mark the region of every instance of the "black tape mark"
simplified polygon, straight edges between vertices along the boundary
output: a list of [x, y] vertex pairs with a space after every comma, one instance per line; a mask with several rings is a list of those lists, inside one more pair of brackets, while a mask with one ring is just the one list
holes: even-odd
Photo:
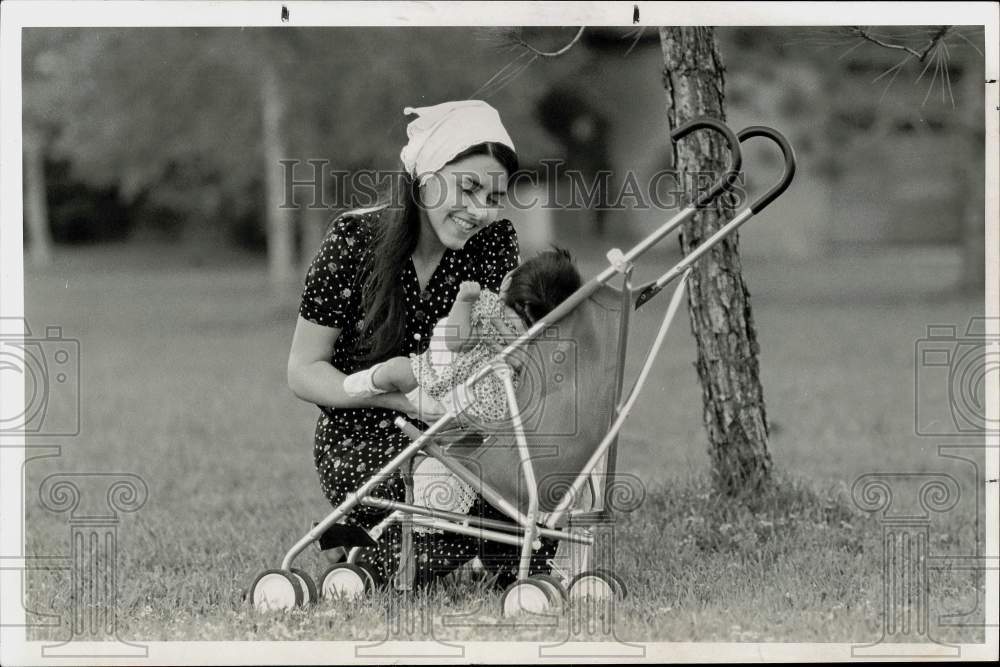
[[640, 22], [640, 15], [638, 5], [634, 5], [633, 13], [633, 17], [632, 21], [634, 25]]
[[281, 21], [287, 23], [289, 20], [289, 11], [287, 7], [283, 5], [281, 9]]

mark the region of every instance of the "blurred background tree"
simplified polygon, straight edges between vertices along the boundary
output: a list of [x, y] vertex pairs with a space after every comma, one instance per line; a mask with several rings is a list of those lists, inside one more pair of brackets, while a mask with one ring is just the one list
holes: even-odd
[[[938, 134], [952, 130], [966, 156], [962, 161], [938, 163], [937, 183], [928, 184], [932, 189], [936, 186], [946, 199], [949, 191], [957, 198], [957, 226], [964, 257], [959, 285], [963, 289], [982, 290], [985, 282], [984, 147], [984, 111], [979, 97], [984, 83], [983, 52], [968, 35], [982, 42], [982, 29], [959, 26], [876, 28], [855, 26], [841, 30], [855, 42], [853, 48], [863, 52], [878, 66], [891, 56], [895, 62], [891, 66], [883, 65], [883, 70], [874, 80], [885, 80], [879, 103], [890, 94], [907, 117], [894, 128], [906, 132], [923, 125]], [[913, 96], [891, 90], [900, 73], [919, 69], [913, 86], [923, 81], [926, 91], [918, 107]], [[932, 95], [939, 96], [940, 105], [926, 106]], [[945, 210], [942, 217], [947, 218], [950, 211]]]
[[[662, 55], [655, 30], [589, 29], [569, 52], [539, 64], [537, 55], [511, 44], [504, 29], [396, 28], [189, 28], [87, 29], [40, 28], [24, 30], [25, 218], [28, 255], [41, 264], [54, 243], [160, 240], [175, 244], [191, 264], [219, 262], [227, 252], [270, 253], [266, 265], [278, 283], [295, 273], [294, 263], [312, 252], [333, 210], [314, 206], [306, 188], [295, 188], [290, 209], [280, 209], [278, 155], [296, 162], [295, 179], [311, 180], [310, 160], [327, 160], [332, 169], [395, 168], [406, 131], [402, 108], [462, 97], [486, 99], [499, 108], [517, 140], [522, 163], [530, 168], [543, 158], [562, 158], [585, 174], [607, 168], [611, 193], [621, 186], [620, 174], [632, 171], [643, 177], [670, 165], [670, 148], [663, 134]], [[964, 285], [982, 286], [982, 145], [981, 32], [961, 26], [940, 42], [949, 50], [917, 81], [921, 66], [913, 61], [897, 68], [901, 53], [857, 40], [848, 29], [720, 28], [719, 47], [729, 66], [727, 105], [735, 125], [764, 122], [785, 130], [800, 155], [802, 171], [794, 189], [775, 204], [775, 216], [794, 216], [796, 223], [780, 230], [763, 226], [745, 239], [744, 253], [810, 257], [851, 245], [919, 244], [966, 248]], [[532, 213], [585, 233], [614, 225], [616, 239], [638, 233], [669, 212], [626, 207], [618, 210], [548, 210]], [[556, 49], [572, 40], [577, 28], [528, 28], [521, 33], [540, 49]], [[747, 153], [764, 167], [747, 171], [749, 186], [766, 184], [774, 156], [749, 144]], [[876, 31], [877, 35], [919, 41], [937, 26]], [[345, 206], [344, 195], [326, 181], [333, 207]]]
[[[302, 253], [313, 253], [316, 233], [330, 216], [329, 206], [309, 206], [315, 195], [296, 189], [288, 202], [280, 160], [298, 161], [295, 179], [309, 179], [307, 160], [327, 160], [333, 169], [396, 168], [399, 149], [405, 141], [404, 105], [418, 106], [472, 93], [496, 71], [497, 61], [487, 34], [474, 52], [446, 29], [195, 29], [153, 28], [147, 29], [64, 29], [26, 30], [24, 40], [25, 116], [40, 139], [27, 143], [26, 159], [61, 159], [72, 165], [72, 176], [93, 188], [114, 188], [124, 205], [137, 207], [136, 221], [157, 220], [168, 237], [183, 242], [198, 263], [205, 263], [229, 243], [267, 250], [269, 274], [277, 284], [296, 277], [296, 239], [305, 232]], [[44, 172], [28, 168], [26, 201], [44, 204]], [[544, 154], [553, 144], [539, 131], [518, 134], [528, 146], [525, 156]], [[27, 219], [32, 229], [48, 229], [43, 208], [34, 205]], [[532, 113], [508, 96], [504, 116], [514, 120]], [[48, 246], [44, 237], [29, 231], [29, 241], [42, 258]], [[493, 86], [494, 104], [504, 105], [502, 86]], [[522, 95], [531, 79], [522, 76], [519, 91]]]
[[[583, 34], [576, 28], [252, 28], [28, 29], [23, 32], [25, 221], [29, 255], [35, 264], [47, 263], [58, 243], [165, 240], [179, 246], [188, 265], [225, 264], [234, 249], [253, 252], [275, 286], [291, 285], [311, 257], [331, 216], [351, 203], [326, 172], [320, 192], [289, 186], [285, 163], [298, 183], [312, 181], [315, 164], [347, 172], [396, 169], [407, 120], [401, 109], [463, 98], [486, 99], [499, 109], [516, 142], [522, 166], [531, 169], [545, 159], [563, 158], [585, 181], [603, 170], [610, 172], [607, 203], [615, 203], [625, 175], [643, 182], [659, 170], [715, 171], [721, 164], [717, 145], [702, 153], [669, 143], [668, 129], [697, 114], [726, 118], [733, 128], [762, 123], [782, 130], [796, 147], [800, 167], [793, 188], [767, 211], [773, 220], [719, 249], [692, 280], [689, 304], [714, 474], [722, 489], [740, 491], [769, 476], [768, 427], [756, 362], [757, 341], [739, 257], [762, 255], [795, 261], [841, 252], [892, 252], [905, 246], [963, 252], [957, 288], [982, 289], [984, 263], [982, 34], [959, 26], [942, 33], [922, 61], [906, 51], [874, 42], [851, 28], [752, 28], [701, 29], [587, 28]], [[613, 224], [618, 245], [644, 235], [673, 212], [660, 207], [625, 206], [601, 212], [580, 199], [509, 214], [523, 230], [546, 229], [531, 242], [536, 246], [560, 239], [585, 247]], [[761, 192], [782, 167], [772, 147], [750, 142], [744, 148], [747, 191]], [[881, 43], [924, 45], [940, 26], [868, 30]], [[727, 212], [713, 209], [685, 229], [681, 244], [685, 253]]]
[[[845, 26], [788, 30], [776, 28], [739, 29], [733, 37], [750, 70], [786, 77], [780, 102], [788, 114], [810, 120], [792, 139], [796, 147], [815, 148], [819, 174], [835, 185], [829, 239], [838, 244], [891, 243], [959, 246], [963, 252], [962, 269], [954, 287], [961, 291], [984, 289], [985, 251], [984, 186], [983, 29], [973, 26]], [[815, 87], [803, 86], [782, 64], [791, 59], [819, 74]], [[743, 88], [740, 104], [757, 98]], [[735, 85], [746, 87], [745, 79]]]

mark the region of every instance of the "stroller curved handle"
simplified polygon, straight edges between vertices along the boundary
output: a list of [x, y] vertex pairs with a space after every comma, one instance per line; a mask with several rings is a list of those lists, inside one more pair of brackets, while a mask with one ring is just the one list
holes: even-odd
[[724, 122], [708, 117], [699, 117], [688, 121], [674, 129], [670, 134], [671, 140], [675, 142], [698, 129], [713, 129], [722, 134], [727, 143], [730, 154], [730, 163], [725, 173], [713, 184], [711, 188], [695, 201], [694, 208], [700, 208], [706, 205], [723, 191], [731, 189], [737, 182], [738, 177], [742, 164], [742, 156], [740, 148], [740, 140], [737, 136]]
[[739, 142], [755, 137], [766, 137], [780, 146], [784, 161], [784, 171], [779, 182], [750, 205], [751, 212], [756, 215], [785, 191], [789, 186], [794, 176], [796, 169], [796, 160], [793, 148], [784, 136], [774, 129], [764, 126], [749, 126], [738, 133]]

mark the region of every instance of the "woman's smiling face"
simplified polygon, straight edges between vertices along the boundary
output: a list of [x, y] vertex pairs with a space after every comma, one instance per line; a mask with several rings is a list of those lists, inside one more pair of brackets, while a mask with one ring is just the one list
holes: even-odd
[[508, 174], [502, 165], [494, 158], [488, 155], [473, 155], [448, 164], [429, 178], [420, 189], [422, 209], [422, 223], [421, 234], [432, 232], [444, 247], [456, 250], [461, 249], [470, 238], [498, 219], [501, 204], [506, 195]]

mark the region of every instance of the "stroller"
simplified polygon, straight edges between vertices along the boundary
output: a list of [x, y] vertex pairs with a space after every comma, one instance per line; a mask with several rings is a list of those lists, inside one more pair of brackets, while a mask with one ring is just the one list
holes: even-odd
[[[455, 395], [471, 395], [471, 386], [492, 372], [504, 383], [511, 418], [502, 424], [491, 423], [485, 437], [460, 431], [467, 402], [462, 401], [422, 432], [401, 417], [395, 422], [413, 441], [288, 550], [280, 566], [257, 575], [247, 592], [247, 599], [257, 610], [294, 608], [326, 597], [357, 597], [375, 589], [374, 576], [357, 562], [361, 548], [372, 545], [393, 522], [401, 523], [401, 552], [393, 586], [400, 591], [412, 588], [414, 567], [413, 534], [414, 527], [473, 536], [520, 547], [518, 578], [501, 596], [501, 613], [506, 616], [524, 612], [549, 612], [560, 609], [565, 600], [585, 597], [611, 599], [628, 595], [624, 582], [612, 571], [592, 568], [595, 529], [613, 525], [616, 498], [634, 494], [616, 478], [617, 438], [644, 384], [679, 306], [693, 263], [784, 192], [795, 174], [795, 157], [783, 135], [768, 127], [750, 126], [737, 134], [720, 121], [699, 117], [675, 129], [670, 136], [674, 142], [701, 128], [722, 133], [730, 151], [730, 165], [710, 189], [630, 250], [613, 249], [606, 254], [610, 265], [492, 359], [491, 364], [473, 375]], [[690, 218], [697, 210], [735, 186], [742, 165], [740, 142], [760, 136], [776, 142], [784, 157], [784, 171], [778, 183], [708, 238], [656, 281], [640, 286], [632, 286], [633, 261]], [[412, 469], [417, 456], [432, 456], [512, 521], [507, 522], [451, 512], [414, 503]], [[639, 308], [679, 277], [660, 327], [631, 390], [622, 394], [630, 308]], [[315, 584], [306, 572], [292, 567], [293, 560], [313, 542], [332, 540], [349, 549], [347, 559], [328, 568]], [[541, 538], [558, 540], [557, 553], [549, 563], [553, 574], [528, 576], [532, 553], [541, 548]], [[359, 504], [388, 511], [387, 517], [369, 531], [341, 521]], [[381, 479], [401, 472], [406, 486], [405, 503], [370, 495]], [[515, 388], [509, 358], [517, 352], [529, 371]], [[608, 284], [621, 275], [621, 288]]]

